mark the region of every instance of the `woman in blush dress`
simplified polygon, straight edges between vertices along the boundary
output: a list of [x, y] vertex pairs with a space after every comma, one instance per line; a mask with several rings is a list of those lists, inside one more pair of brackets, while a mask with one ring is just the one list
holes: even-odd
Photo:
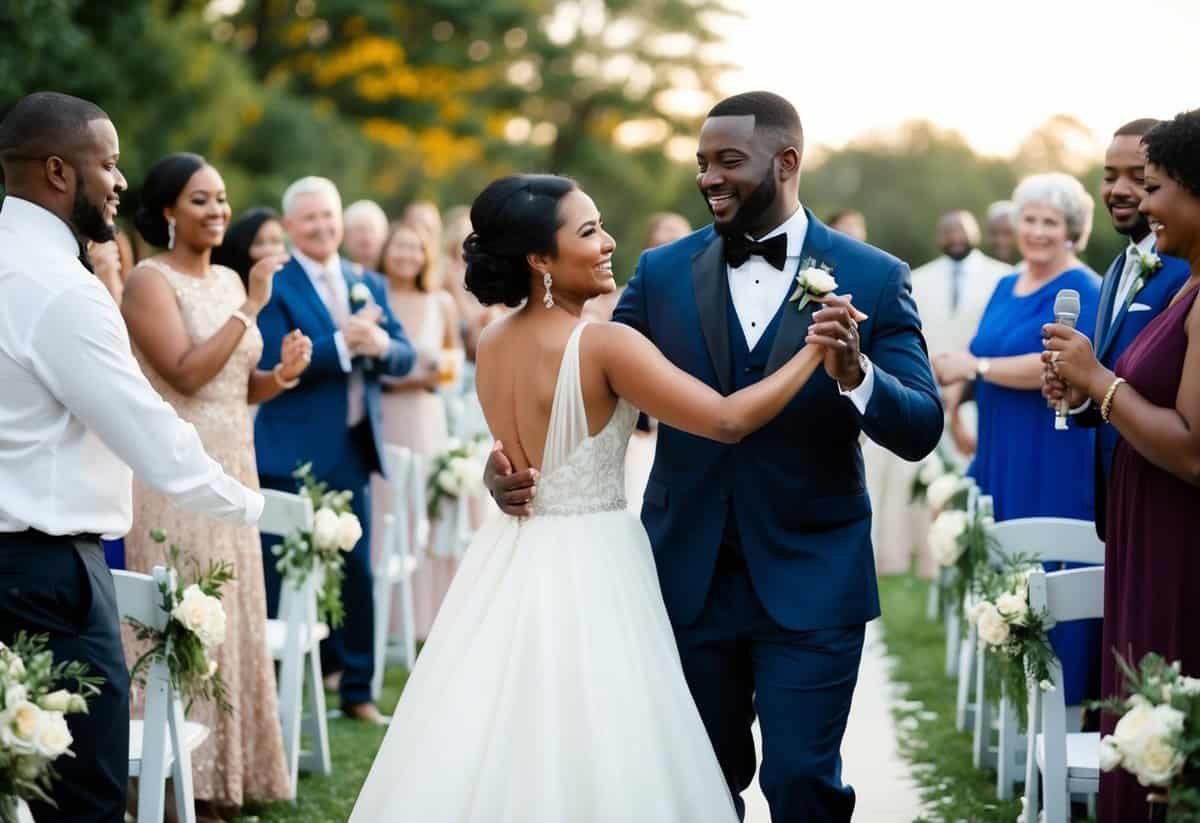
[[[1146, 149], [1145, 196], [1139, 209], [1148, 216], [1160, 253], [1188, 260], [1191, 274], [1167, 308], [1146, 326], [1117, 362], [1114, 374], [1098, 363], [1086, 338], [1063, 326], [1047, 326], [1044, 359], [1074, 389], [1072, 401], [1090, 400], [1121, 435], [1114, 454], [1107, 501], [1102, 693], [1106, 697], [1124, 695], [1124, 684], [1112, 650], [1117, 650], [1134, 664], [1151, 651], [1180, 664], [1184, 676], [1200, 677], [1200, 636], [1194, 610], [1200, 599], [1200, 300], [1200, 108], [1155, 127], [1142, 140]], [[1147, 820], [1146, 788], [1125, 771], [1101, 773], [1099, 803], [1100, 823]], [[1112, 734], [1116, 718], [1106, 715], [1101, 718], [1101, 733]]]
[[[384, 245], [382, 269], [388, 280], [390, 305], [423, 358], [437, 360], [445, 350], [461, 350], [456, 309], [452, 297], [438, 286], [434, 266], [437, 261], [432, 249], [417, 231], [401, 222], [393, 227]], [[384, 438], [387, 443], [406, 447], [428, 458], [443, 450], [448, 439], [446, 405], [438, 389], [437, 372], [383, 381]], [[412, 579], [416, 637], [424, 639], [457, 568], [457, 557], [425, 557]], [[383, 533], [382, 517], [391, 510], [386, 481], [377, 476], [372, 479], [374, 505], [372, 539], [381, 542]], [[379, 542], [372, 549], [376, 557], [383, 550]]]
[[[249, 270], [247, 289], [233, 270], [210, 263], [212, 249], [221, 243], [231, 214], [220, 173], [196, 154], [173, 154], [161, 160], [148, 172], [135, 225], [147, 242], [166, 251], [144, 261], [130, 273], [121, 306], [139, 362], [153, 386], [198, 432], [207, 452], [230, 474], [252, 489], [258, 486], [249, 404], [262, 402], [292, 386], [308, 364], [312, 346], [307, 337], [294, 332], [283, 343], [282, 362], [273, 372], [256, 371], [263, 343], [254, 319], [269, 297], [273, 275], [287, 259], [280, 255], [266, 257]], [[211, 560], [232, 562], [236, 577], [223, 592], [228, 639], [212, 653], [226, 682], [233, 711], [225, 714], [212, 704], [196, 703], [188, 717], [210, 728], [210, 736], [192, 755], [194, 788], [201, 814], [208, 819], [228, 815], [248, 801], [278, 800], [293, 796], [286, 765], [278, 716], [274, 668], [265, 641], [266, 607], [260, 538], [256, 529], [201, 517], [174, 506], [162, 495], [134, 481], [134, 525], [127, 538], [126, 559], [129, 568], [143, 573], [164, 562], [162, 547], [147, 536], [151, 528], [162, 528], [181, 549], [189, 567], [193, 558], [203, 569]]]
[[[977, 451], [969, 472], [984, 493], [993, 496], [996, 520], [1049, 516], [1093, 521], [1094, 517], [1092, 470], [1094, 430], [1074, 427], [1059, 432], [1041, 394], [1042, 325], [1053, 321], [1055, 297], [1063, 288], [1079, 291], [1081, 306], [1078, 328], [1093, 329], [1099, 304], [1100, 278], [1077, 259], [1090, 231], [1094, 201], [1080, 183], [1067, 174], [1056, 173], [1028, 176], [1014, 191], [1017, 243], [1024, 261], [1020, 269], [999, 281], [985, 309], [969, 351], [939, 353], [932, 362], [942, 386], [974, 379], [978, 421]], [[1099, 697], [1100, 621], [1082, 621], [1053, 628], [1049, 636], [1064, 669], [1064, 696], [1068, 707]]]

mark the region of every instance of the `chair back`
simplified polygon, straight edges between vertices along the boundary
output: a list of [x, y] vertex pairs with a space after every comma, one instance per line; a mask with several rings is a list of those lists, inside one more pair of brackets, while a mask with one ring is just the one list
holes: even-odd
[[117, 602], [118, 613], [121, 618], [130, 618], [160, 631], [165, 628], [168, 616], [161, 606], [160, 583], [167, 583], [168, 577], [166, 569], [161, 566], [155, 566], [151, 575], [115, 569], [112, 573]]
[[1030, 610], [1036, 613], [1046, 610], [1051, 624], [1103, 617], [1104, 593], [1104, 566], [1091, 567], [1047, 573], [1037, 569], [1028, 577]]
[[311, 531], [314, 515], [311, 499], [306, 495], [267, 489], [262, 491], [264, 498], [264, 509], [258, 525], [260, 533], [285, 537], [296, 531]]
[[1074, 563], [1104, 564], [1106, 546], [1098, 539], [1093, 521], [1050, 517], [1036, 517], [1003, 521], [994, 525], [993, 532], [1001, 554], [1009, 558], [1017, 554], [1036, 555], [1044, 562], [1051, 563], [1069, 562]]

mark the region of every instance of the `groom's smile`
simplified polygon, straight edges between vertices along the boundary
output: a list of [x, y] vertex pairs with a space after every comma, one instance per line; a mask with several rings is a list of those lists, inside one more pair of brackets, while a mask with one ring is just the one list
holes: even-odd
[[779, 149], [769, 130], [756, 128], [756, 118], [752, 115], [709, 117], [702, 126], [697, 153], [697, 184], [714, 219], [714, 226], [721, 234], [748, 234], [759, 236], [783, 222], [795, 208], [795, 195], [787, 196], [779, 185], [776, 161]]

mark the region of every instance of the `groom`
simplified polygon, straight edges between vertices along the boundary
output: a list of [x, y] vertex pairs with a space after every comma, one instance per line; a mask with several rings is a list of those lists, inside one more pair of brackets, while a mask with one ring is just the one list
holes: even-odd
[[[725, 446], [663, 425], [641, 515], [652, 543], [662, 591], [677, 639], [685, 674], [738, 808], [756, 768], [751, 724], [759, 718], [764, 750], [760, 782], [776, 822], [849, 821], [854, 805], [854, 792], [841, 781], [840, 748], [862, 651], [865, 623], [880, 614], [870, 534], [871, 515], [858, 442], [860, 431], [908, 460], [919, 460], [934, 448], [942, 431], [942, 408], [929, 365], [904, 263], [826, 227], [799, 203], [798, 188], [803, 141], [800, 119], [791, 104], [773, 93], [753, 92], [725, 99], [713, 108], [700, 131], [697, 181], [715, 223], [673, 244], [645, 252], [613, 316], [650, 338], [674, 364], [727, 395], [774, 371], [808, 340], [829, 346], [824, 367], [776, 419], [738, 444]], [[798, 270], [813, 265], [826, 268], [869, 319], [858, 327], [843, 308], [789, 303]], [[507, 512], [521, 515], [530, 496], [531, 474], [489, 474], [489, 486]], [[498, 452], [490, 467], [505, 468]]]

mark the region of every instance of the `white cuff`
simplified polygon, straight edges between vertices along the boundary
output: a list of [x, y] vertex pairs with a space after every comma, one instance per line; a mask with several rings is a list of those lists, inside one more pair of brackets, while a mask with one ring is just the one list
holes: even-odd
[[334, 341], [337, 351], [340, 365], [343, 371], [347, 373], [352, 372], [352, 355], [345, 341], [343, 332], [339, 330], [334, 334]]
[[262, 516], [265, 504], [265, 500], [262, 494], [251, 489], [245, 487], [246, 499], [246, 510], [245, 519], [246, 525], [252, 526], [257, 525]]
[[1085, 398], [1084, 402], [1078, 406], [1069, 410], [1068, 415], [1077, 415], [1083, 413], [1091, 407], [1092, 402], [1090, 398]]
[[838, 383], [838, 392], [850, 400], [861, 415], [865, 415], [867, 407], [873, 392], [874, 384], [874, 368], [870, 360], [864, 355], [860, 355], [861, 362], [864, 375], [862, 382], [855, 389], [847, 390]]

